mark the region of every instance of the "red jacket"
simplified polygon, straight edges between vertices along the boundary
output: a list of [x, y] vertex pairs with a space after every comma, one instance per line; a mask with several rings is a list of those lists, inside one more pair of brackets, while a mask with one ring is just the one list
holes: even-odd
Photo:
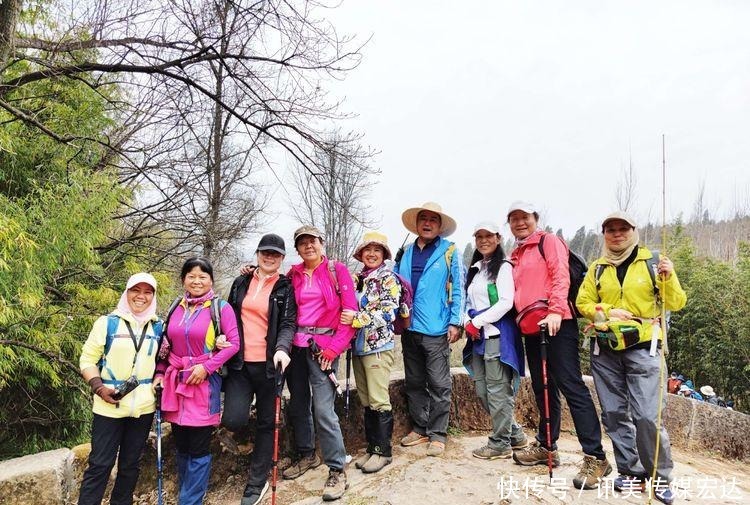
[[[522, 245], [515, 248], [511, 255], [511, 261], [514, 265], [513, 274], [515, 285], [514, 303], [516, 310], [520, 311], [538, 300], [547, 300], [549, 304], [549, 312], [562, 315], [563, 320], [573, 318], [567, 298], [570, 284], [568, 261], [569, 252], [566, 243], [553, 234], [540, 231], [536, 231], [527, 238]], [[539, 253], [539, 242], [543, 233], [547, 235], [544, 241], [544, 259]]]

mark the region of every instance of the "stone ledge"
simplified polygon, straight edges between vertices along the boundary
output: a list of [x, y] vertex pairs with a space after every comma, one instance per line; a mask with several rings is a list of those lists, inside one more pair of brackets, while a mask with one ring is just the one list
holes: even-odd
[[[88, 443], [71, 449], [60, 449], [0, 462], [0, 505], [28, 505], [40, 503], [62, 505], [76, 502], [81, 477], [89, 450]], [[687, 450], [708, 451], [721, 458], [750, 461], [750, 439], [745, 436], [750, 430], [750, 416], [694, 400], [668, 394], [664, 420], [673, 446]], [[489, 431], [491, 423], [474, 392], [473, 383], [463, 368], [452, 368], [453, 391], [450, 418], [450, 429], [458, 431]], [[238, 476], [248, 475], [248, 459], [245, 454], [234, 454], [219, 440], [223, 437], [213, 437], [212, 450], [215, 457], [210, 488], [220, 487]], [[336, 409], [340, 417], [347, 450], [353, 454], [366, 445], [363, 430], [363, 412], [352, 380], [349, 417], [345, 419], [343, 398], [337, 398]], [[403, 387], [403, 372], [391, 375], [390, 391], [395, 421], [393, 439], [396, 441], [411, 430]], [[139, 503], [155, 503], [155, 446], [149, 442], [143, 459], [141, 475], [136, 492]], [[516, 402], [516, 418], [529, 431], [533, 431], [539, 419], [529, 378], [523, 378]], [[174, 474], [174, 449], [167, 424], [163, 444], [165, 490], [169, 496], [176, 496], [176, 478]], [[565, 401], [562, 397], [563, 416], [560, 429], [573, 433], [574, 427]], [[287, 430], [285, 421], [280, 444], [282, 452], [291, 447], [291, 430]], [[253, 437], [250, 429], [234, 438], [242, 445]], [[598, 401], [591, 376], [584, 378], [597, 406]]]
[[27, 505], [36, 504], [63, 505], [69, 497], [72, 487], [76, 485], [72, 473], [73, 453], [68, 449], [62, 448], [0, 462], [0, 504], [5, 505]]

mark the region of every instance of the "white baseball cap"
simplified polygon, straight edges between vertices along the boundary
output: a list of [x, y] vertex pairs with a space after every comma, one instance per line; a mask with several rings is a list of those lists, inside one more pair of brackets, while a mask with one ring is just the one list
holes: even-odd
[[155, 291], [157, 288], [157, 281], [150, 273], [141, 272], [133, 275], [127, 280], [126, 290], [128, 290], [140, 283], [145, 283], [151, 286]]
[[473, 235], [474, 236], [481, 230], [485, 230], [496, 234], [500, 234], [500, 226], [496, 223], [492, 221], [483, 221], [475, 225]]
[[512, 203], [509, 208], [505, 217], [509, 217], [511, 213], [517, 210], [520, 210], [528, 214], [533, 214], [538, 212], [535, 206], [531, 203], [519, 200]]

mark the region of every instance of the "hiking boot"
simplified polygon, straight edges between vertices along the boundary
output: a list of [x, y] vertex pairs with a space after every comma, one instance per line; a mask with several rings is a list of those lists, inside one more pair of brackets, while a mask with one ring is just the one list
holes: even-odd
[[[514, 451], [512, 456], [514, 461], [518, 464], [525, 466], [531, 466], [539, 464], [546, 465], [548, 461], [548, 450], [537, 441], [534, 441], [530, 446], [518, 451]], [[552, 464], [553, 468], [559, 466], [560, 462], [558, 451], [554, 450], [552, 453]]]
[[510, 458], [513, 454], [513, 448], [499, 449], [495, 449], [489, 446], [490, 445], [486, 445], [482, 447], [472, 451], [472, 455], [477, 458], [482, 459], [490, 460], [499, 459], [505, 459]]
[[438, 441], [430, 441], [426, 451], [428, 456], [439, 456], [443, 454], [445, 450], [445, 443]]
[[529, 444], [527, 437], [523, 434], [523, 438], [519, 438], [515, 440], [511, 439], [511, 447], [513, 450], [517, 450], [521, 449], [526, 448]]
[[363, 456], [358, 459], [355, 463], [355, 467], [358, 469], [362, 469], [363, 467], [368, 461], [372, 456], [373, 455], [369, 453], [365, 453]]
[[401, 439], [401, 445], [407, 447], [414, 446], [425, 443], [429, 442], [429, 438], [426, 436], [413, 431]]
[[241, 505], [258, 505], [261, 501], [265, 495], [269, 488], [269, 483], [266, 481], [262, 487], [251, 486], [249, 485], [246, 487], [241, 500]]
[[669, 487], [665, 487], [659, 488], [658, 487], [653, 490], [654, 494], [654, 498], [666, 505], [673, 505], [675, 498], [674, 494]]
[[221, 427], [216, 431], [216, 436], [223, 450], [225, 450], [231, 454], [236, 456], [240, 454], [239, 444], [234, 440], [233, 434], [225, 428]]
[[303, 457], [294, 464], [282, 472], [282, 475], [284, 479], [292, 480], [298, 478], [310, 469], [316, 468], [321, 465], [321, 460], [315, 452], [310, 455]]
[[392, 462], [392, 457], [385, 456], [377, 454], [373, 454], [365, 464], [361, 467], [362, 473], [375, 473], [379, 471], [386, 466]]
[[322, 496], [323, 501], [331, 501], [336, 500], [342, 497], [345, 491], [349, 486], [347, 482], [346, 473], [342, 470], [329, 469], [329, 475], [324, 487], [324, 492]]
[[614, 490], [620, 492], [624, 492], [643, 491], [643, 479], [635, 476], [621, 474], [613, 480], [613, 486]]
[[599, 460], [592, 456], [584, 455], [584, 459], [580, 470], [573, 480], [573, 485], [578, 489], [594, 489], [598, 487], [602, 479], [609, 474], [613, 469], [606, 459]]

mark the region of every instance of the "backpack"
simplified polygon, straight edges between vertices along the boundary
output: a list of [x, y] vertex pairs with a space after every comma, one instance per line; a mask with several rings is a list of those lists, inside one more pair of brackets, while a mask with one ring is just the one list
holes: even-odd
[[395, 319], [393, 322], [393, 330], [395, 334], [402, 335], [404, 331], [410, 327], [411, 323], [411, 318], [413, 303], [413, 289], [409, 281], [399, 274], [394, 272], [393, 273], [401, 287], [401, 292], [399, 300], [399, 305]]
[[[578, 254], [570, 250], [565, 241], [560, 239], [565, 245], [568, 252], [568, 261], [570, 284], [567, 299], [572, 312], [577, 317], [583, 317], [576, 307], [576, 299], [581, 285], [587, 272], [588, 267], [584, 259]], [[546, 261], [543, 245], [547, 234], [542, 234], [538, 244], [538, 248], [541, 256]]]
[[[444, 258], [447, 266], [448, 276], [446, 283], [447, 300], [445, 304], [450, 305], [452, 302], [452, 294], [453, 280], [451, 266], [452, 256], [456, 248], [455, 243], [450, 243], [444, 254]], [[405, 250], [405, 246], [403, 244], [398, 250], [394, 258], [394, 263], [399, 266]], [[405, 282], [413, 300], [413, 288], [409, 282], [404, 277], [399, 274], [394, 272], [402, 283], [402, 287]], [[411, 309], [411, 302], [409, 305], [409, 309]], [[403, 288], [402, 290], [402, 297], [403, 295]]]
[[[107, 317], [107, 328], [105, 340], [105, 344], [102, 356], [97, 364], [101, 375], [102, 371], [106, 369], [112, 380], [103, 380], [107, 384], [111, 384], [118, 385], [124, 381], [114, 380], [114, 373], [107, 367], [107, 356], [110, 350], [118, 329], [121, 317], [115, 314], [109, 314]], [[158, 352], [166, 325], [161, 319], [146, 323], [152, 325], [153, 335], [146, 335], [145, 339], [149, 340], [147, 355], [151, 355], [155, 352]]]
[[[211, 299], [210, 310], [211, 319], [214, 330], [214, 336], [217, 337], [221, 334], [220, 304], [220, 300], [218, 296], [215, 296]], [[167, 330], [170, 319], [173, 313], [182, 300], [183, 296], [178, 296], [172, 303], [169, 308], [163, 323], [162, 337], [166, 335]]]
[[[656, 280], [656, 276], [657, 268], [660, 257], [659, 251], [651, 251], [651, 258], [646, 259], [647, 267], [652, 283], [654, 291], [654, 296], [660, 301], [659, 289]], [[600, 278], [604, 270], [607, 265], [597, 263], [595, 271], [595, 284], [598, 291], [600, 284]]]

